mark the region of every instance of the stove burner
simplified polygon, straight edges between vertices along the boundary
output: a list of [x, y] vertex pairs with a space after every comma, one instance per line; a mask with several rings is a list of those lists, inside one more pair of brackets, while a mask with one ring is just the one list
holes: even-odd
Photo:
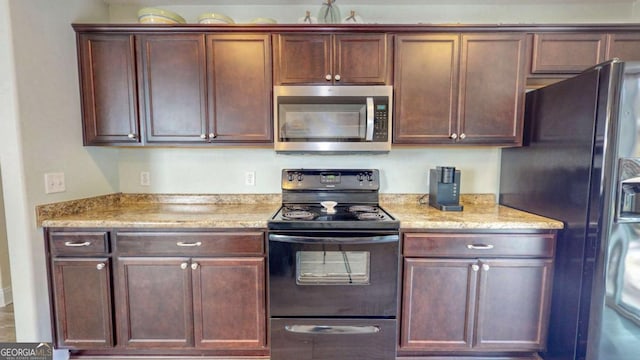
[[315, 216], [315, 214], [311, 212], [303, 210], [285, 210], [282, 215], [283, 219], [294, 220], [312, 220]]
[[377, 212], [367, 212], [357, 213], [356, 216], [358, 220], [382, 220], [384, 217], [384, 215], [376, 211]]
[[379, 209], [373, 206], [365, 205], [354, 205], [349, 207], [349, 212], [356, 213], [360, 213], [358, 212], [365, 213], [378, 213]]
[[285, 205], [283, 209], [283, 211], [288, 212], [303, 211], [308, 212], [310, 208], [309, 206], [305, 205], [289, 204], [291, 205]]

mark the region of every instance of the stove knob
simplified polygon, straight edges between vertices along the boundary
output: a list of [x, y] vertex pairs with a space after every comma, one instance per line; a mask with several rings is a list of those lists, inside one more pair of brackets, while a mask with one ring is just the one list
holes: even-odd
[[290, 173], [288, 173], [288, 177], [287, 177], [290, 182], [294, 180], [294, 174]]
[[300, 181], [304, 180], [303, 179], [303, 175], [302, 174], [298, 174], [297, 180]]
[[367, 177], [368, 181], [371, 181], [369, 182], [373, 181], [373, 173], [371, 172], [369, 173], [368, 173]]

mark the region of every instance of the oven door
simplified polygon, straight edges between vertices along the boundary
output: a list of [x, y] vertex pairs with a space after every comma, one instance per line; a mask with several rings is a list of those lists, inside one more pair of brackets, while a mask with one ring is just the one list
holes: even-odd
[[270, 312], [272, 317], [386, 317], [395, 318], [397, 310], [397, 300], [399, 236], [397, 232], [353, 232], [310, 231], [304, 232], [269, 233], [269, 244]]

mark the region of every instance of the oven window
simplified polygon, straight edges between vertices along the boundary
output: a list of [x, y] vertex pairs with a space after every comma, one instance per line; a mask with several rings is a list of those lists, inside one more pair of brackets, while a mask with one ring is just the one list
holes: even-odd
[[296, 254], [296, 283], [299, 285], [369, 285], [370, 281], [370, 255], [368, 251], [298, 251]]

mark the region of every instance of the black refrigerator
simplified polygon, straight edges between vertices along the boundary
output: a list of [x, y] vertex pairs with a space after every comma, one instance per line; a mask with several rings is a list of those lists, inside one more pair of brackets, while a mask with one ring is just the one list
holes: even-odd
[[564, 221], [565, 229], [560, 232], [557, 241], [555, 268], [547, 350], [539, 355], [546, 360], [566, 359], [609, 360], [640, 360], [640, 63], [622, 62], [615, 60], [597, 66], [569, 79], [527, 93], [523, 147], [502, 149], [499, 202], [503, 205]]

